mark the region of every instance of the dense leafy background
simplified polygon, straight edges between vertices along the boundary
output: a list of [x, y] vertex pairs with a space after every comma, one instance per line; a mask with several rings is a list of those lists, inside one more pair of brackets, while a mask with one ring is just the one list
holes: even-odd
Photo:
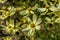
[[[60, 0], [0, 0], [0, 40], [60, 40]], [[30, 23], [26, 22], [30, 20], [27, 20], [28, 17], [31, 18], [31, 21], [34, 14], [35, 16], [36, 14], [37, 18], [41, 18], [41, 20], [42, 20], [40, 24], [41, 28], [40, 30], [35, 30], [35, 32], [33, 36], [27, 36], [27, 32], [29, 31], [24, 31], [23, 33], [22, 29], [23, 29]], [[10, 25], [11, 24], [13, 25]], [[12, 30], [9, 30], [10, 29]]]

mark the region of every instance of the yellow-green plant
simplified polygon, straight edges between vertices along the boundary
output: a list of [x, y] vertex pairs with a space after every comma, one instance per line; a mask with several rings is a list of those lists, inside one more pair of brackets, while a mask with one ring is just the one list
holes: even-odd
[[0, 25], [4, 28], [1, 29], [4, 30], [9, 33], [14, 34], [18, 31], [19, 31], [20, 27], [19, 29], [20, 22], [15, 23], [17, 24], [14, 23], [14, 19], [12, 19], [8, 20], [10, 21], [6, 20], [6, 26], [2, 25]]
[[[60, 40], [60, 0], [0, 0], [0, 34], [3, 36], [1, 36], [3, 40], [12, 40], [12, 37], [10, 37], [14, 35], [14, 38], [19, 37], [19, 39], [17, 40]], [[13, 39], [16, 40], [18, 39]]]

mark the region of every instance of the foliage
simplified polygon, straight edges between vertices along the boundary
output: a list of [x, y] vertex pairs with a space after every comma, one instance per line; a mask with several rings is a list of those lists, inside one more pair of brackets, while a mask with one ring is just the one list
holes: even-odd
[[0, 40], [60, 40], [60, 0], [0, 0], [0, 37], [1, 39]]

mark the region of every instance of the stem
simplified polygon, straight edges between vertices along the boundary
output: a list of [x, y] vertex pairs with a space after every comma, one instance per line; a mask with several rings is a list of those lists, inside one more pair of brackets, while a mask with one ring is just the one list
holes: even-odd
[[34, 36], [32, 36], [31, 35], [30, 40], [34, 40]]

